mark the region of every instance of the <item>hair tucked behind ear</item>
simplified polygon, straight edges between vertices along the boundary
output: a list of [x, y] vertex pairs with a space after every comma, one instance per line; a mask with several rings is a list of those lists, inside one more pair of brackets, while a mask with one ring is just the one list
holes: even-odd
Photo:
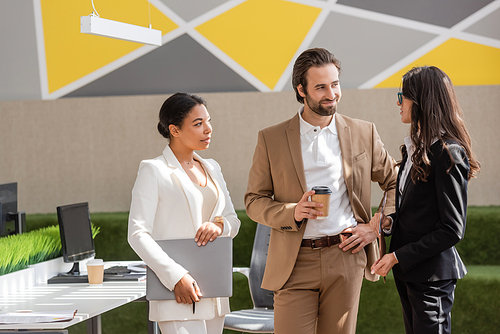
[[439, 68], [431, 66], [413, 68], [403, 76], [402, 91], [404, 97], [412, 101], [410, 137], [415, 147], [415, 151], [412, 157], [413, 167], [411, 175], [413, 182], [419, 179], [425, 182], [431, 170], [429, 155], [431, 146], [437, 138], [452, 157], [444, 142], [444, 138], [458, 142], [465, 150], [470, 166], [469, 178], [476, 177], [480, 170], [480, 164], [477, 160], [471, 146], [471, 139], [462, 116], [462, 111], [460, 107], [450, 78]]
[[182, 127], [184, 120], [194, 107], [198, 105], [204, 105], [206, 108], [206, 103], [204, 99], [196, 95], [178, 92], [169, 97], [162, 105], [159, 114], [159, 121], [157, 127], [159, 133], [165, 138], [170, 139], [171, 135], [168, 126], [172, 124], [180, 128]]

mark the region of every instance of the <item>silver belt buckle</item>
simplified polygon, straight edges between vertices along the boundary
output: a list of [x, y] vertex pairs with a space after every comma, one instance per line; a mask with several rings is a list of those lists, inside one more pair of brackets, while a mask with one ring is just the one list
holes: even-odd
[[321, 249], [325, 247], [316, 247], [315, 244], [315, 240], [319, 240], [322, 238], [317, 238], [315, 239], [311, 239], [311, 249]]

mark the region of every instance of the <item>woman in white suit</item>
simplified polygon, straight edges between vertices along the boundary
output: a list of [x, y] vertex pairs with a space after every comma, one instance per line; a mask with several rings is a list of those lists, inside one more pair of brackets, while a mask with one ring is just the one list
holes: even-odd
[[[133, 191], [128, 227], [128, 240], [131, 246], [140, 257], [157, 275], [167, 288], [174, 291], [176, 300], [150, 301], [150, 320], [157, 321], [163, 334], [178, 333], [222, 333], [225, 314], [229, 313], [229, 298], [203, 298], [194, 278], [185, 269], [170, 258], [154, 240], [194, 238], [198, 245], [202, 246], [220, 236], [234, 237], [238, 232], [240, 224], [233, 206], [219, 165], [213, 159], [203, 159], [193, 151], [207, 149], [210, 143], [212, 131], [209, 114], [201, 97], [184, 93], [176, 93], [167, 99], [160, 109], [158, 131], [168, 140], [168, 144], [159, 157], [141, 162]], [[193, 313], [192, 302], [196, 302], [196, 312]]]

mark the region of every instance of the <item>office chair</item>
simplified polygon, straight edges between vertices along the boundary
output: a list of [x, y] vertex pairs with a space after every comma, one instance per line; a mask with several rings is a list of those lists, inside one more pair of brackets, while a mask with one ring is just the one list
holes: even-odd
[[262, 281], [266, 262], [271, 228], [257, 223], [251, 259], [250, 268], [233, 268], [233, 272], [239, 272], [244, 274], [248, 279], [251, 296], [254, 305], [253, 309], [235, 311], [225, 316], [225, 321], [224, 328], [245, 333], [274, 333], [273, 291], [266, 290], [261, 288]]

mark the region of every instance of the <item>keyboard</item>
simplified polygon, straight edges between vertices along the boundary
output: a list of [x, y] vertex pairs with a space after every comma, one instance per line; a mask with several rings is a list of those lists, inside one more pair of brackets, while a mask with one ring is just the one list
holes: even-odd
[[[114, 266], [104, 270], [103, 282], [116, 281], [137, 281], [145, 275], [144, 273], [133, 273], [125, 266]], [[82, 283], [88, 283], [88, 279], [87, 275], [76, 275], [60, 274], [51, 278], [46, 282], [49, 284], [59, 284]]]

